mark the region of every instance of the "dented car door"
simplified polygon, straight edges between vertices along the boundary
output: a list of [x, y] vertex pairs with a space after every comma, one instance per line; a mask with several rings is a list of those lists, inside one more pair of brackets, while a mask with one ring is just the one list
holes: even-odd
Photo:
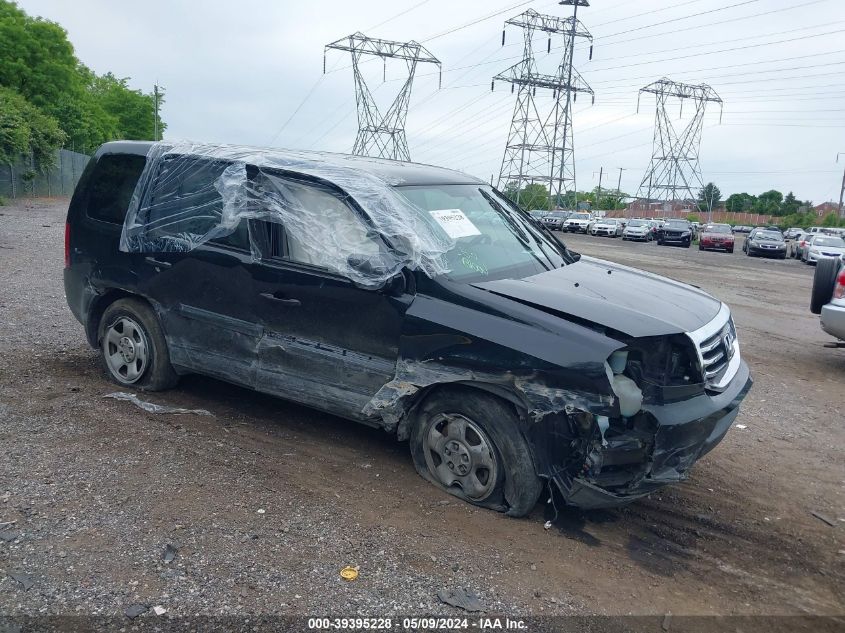
[[264, 329], [258, 348], [257, 388], [356, 419], [364, 419], [363, 409], [377, 391], [394, 376], [403, 316], [413, 297], [400, 284], [381, 288], [364, 288], [355, 284], [337, 269], [338, 253], [348, 251], [353, 258], [377, 257], [382, 246], [376, 237], [367, 234], [367, 228], [349, 205], [334, 194], [313, 184], [290, 182], [285, 185], [289, 194], [296, 196], [301, 204], [317, 210], [324, 221], [314, 224], [314, 243], [322, 244], [320, 250], [298, 241], [279, 223], [259, 222], [269, 237], [270, 255], [263, 258], [255, 274], [256, 315]]

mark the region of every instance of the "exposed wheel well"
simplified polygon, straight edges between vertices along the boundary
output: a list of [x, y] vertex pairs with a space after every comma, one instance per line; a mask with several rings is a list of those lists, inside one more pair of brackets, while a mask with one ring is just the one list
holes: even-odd
[[125, 298], [135, 298], [147, 302], [144, 298], [137, 295], [121, 289], [112, 289], [97, 297], [91, 304], [86, 322], [86, 336], [90, 345], [95, 348], [99, 348], [100, 343], [98, 339], [100, 323], [103, 315], [108, 307], [116, 301]]
[[473, 390], [482, 392], [492, 395], [512, 409], [517, 416], [521, 419], [527, 412], [525, 404], [516, 394], [504, 387], [494, 384], [479, 382], [458, 381], [452, 382], [438, 383], [421, 388], [415, 395], [411, 404], [407, 408], [397, 427], [397, 440], [404, 441], [409, 439], [416, 411], [424, 401], [436, 392], [444, 390]]

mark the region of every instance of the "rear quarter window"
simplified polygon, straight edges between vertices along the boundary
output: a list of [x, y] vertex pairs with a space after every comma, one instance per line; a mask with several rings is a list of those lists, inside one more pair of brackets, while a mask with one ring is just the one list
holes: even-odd
[[146, 162], [146, 156], [125, 154], [107, 154], [99, 158], [91, 178], [86, 213], [89, 218], [109, 223], [122, 225], [124, 221], [133, 192]]

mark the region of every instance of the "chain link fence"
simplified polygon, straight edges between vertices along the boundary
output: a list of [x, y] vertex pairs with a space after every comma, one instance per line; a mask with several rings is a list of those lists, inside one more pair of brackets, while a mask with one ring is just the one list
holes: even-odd
[[22, 160], [12, 165], [0, 165], [0, 196], [9, 199], [22, 197], [51, 196], [70, 196], [90, 158], [88, 155], [60, 148], [57, 153], [56, 166], [44, 173], [37, 172], [34, 168], [34, 164], [31, 158]]

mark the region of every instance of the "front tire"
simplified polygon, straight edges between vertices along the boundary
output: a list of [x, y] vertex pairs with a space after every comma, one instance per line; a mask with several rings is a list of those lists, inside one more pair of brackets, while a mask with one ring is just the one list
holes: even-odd
[[159, 391], [174, 387], [178, 381], [178, 376], [170, 363], [169, 354], [164, 334], [157, 317], [150, 305], [140, 299], [126, 298], [114, 302], [106, 309], [100, 322], [99, 337], [102, 364], [108, 378], [122, 387], [133, 387], [149, 391]]
[[410, 448], [416, 470], [422, 477], [448, 493], [472, 504], [506, 513], [511, 516], [524, 516], [533, 509], [542, 490], [541, 481], [537, 475], [528, 445], [521, 432], [518, 418], [511, 408], [494, 396], [473, 389], [441, 388], [427, 397], [415, 415], [415, 423], [410, 439]]

